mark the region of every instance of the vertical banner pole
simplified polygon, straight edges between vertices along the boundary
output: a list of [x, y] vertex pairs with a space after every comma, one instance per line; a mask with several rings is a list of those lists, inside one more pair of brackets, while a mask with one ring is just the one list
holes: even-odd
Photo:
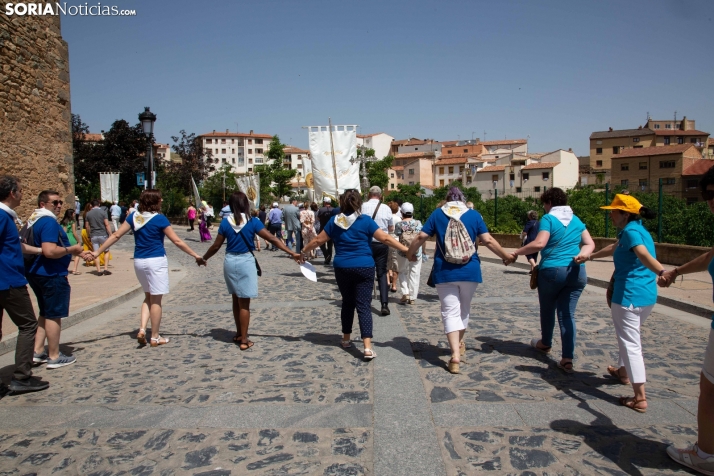
[[336, 161], [335, 157], [332, 130], [331, 118], [328, 118], [331, 149], [332, 160], [335, 183], [335, 187], [336, 199], [340, 198], [339, 197], [338, 177], [337, 176]]
[[663, 200], [663, 180], [661, 177], [659, 180], [659, 187], [658, 210], [658, 242], [662, 244], [662, 222]]

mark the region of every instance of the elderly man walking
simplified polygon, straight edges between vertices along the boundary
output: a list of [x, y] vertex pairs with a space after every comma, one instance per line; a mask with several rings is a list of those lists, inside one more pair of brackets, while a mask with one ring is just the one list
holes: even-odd
[[[86, 214], [85, 225], [92, 244], [95, 251], [101, 246], [112, 233], [110, 227], [106, 214], [100, 207], [100, 202], [96, 199], [92, 201], [92, 209]], [[100, 263], [99, 259], [94, 260], [98, 276], [113, 274], [107, 269], [109, 260], [107, 255], [105, 255], [104, 264], [104, 271], [101, 271]]]
[[[15, 369], [9, 388], [13, 393], [22, 393], [43, 390], [49, 388], [49, 383], [41, 381], [32, 375], [33, 351], [37, 325], [37, 321], [29, 295], [25, 275], [25, 267], [22, 253], [40, 254], [41, 250], [36, 247], [22, 245], [15, 222], [19, 220], [14, 210], [22, 201], [22, 185], [16, 177], [0, 175], [0, 308], [4, 309], [18, 329], [18, 333], [15, 356]], [[8, 390], [4, 384], [0, 383], [0, 395], [6, 394]]]
[[[317, 219], [319, 222], [320, 230], [323, 230], [333, 215], [333, 208], [331, 205], [331, 199], [328, 197], [324, 197], [323, 202], [324, 206], [317, 211]], [[329, 240], [324, 244], [319, 246], [325, 259], [324, 264], [327, 266], [331, 264], [333, 253], [333, 240]]]
[[[394, 229], [393, 216], [390, 207], [382, 203], [382, 190], [379, 186], [374, 186], [369, 189], [369, 200], [362, 205], [361, 213], [370, 216], [376, 222], [380, 229], [386, 233], [393, 233]], [[388, 303], [387, 264], [388, 259], [389, 247], [373, 238], [371, 246], [374, 260], [380, 295], [381, 307], [381, 314], [384, 316], [390, 314]]]
[[300, 253], [302, 248], [301, 229], [301, 225], [299, 217], [300, 210], [297, 206], [297, 200], [293, 199], [290, 204], [285, 206], [283, 210], [283, 219], [285, 223], [286, 232], [287, 234], [286, 245], [290, 247], [289, 243], [294, 240], [296, 253]]
[[109, 210], [114, 231], [117, 231], [119, 227], [119, 222], [121, 214], [121, 208], [118, 204], [118, 201], [115, 200]]

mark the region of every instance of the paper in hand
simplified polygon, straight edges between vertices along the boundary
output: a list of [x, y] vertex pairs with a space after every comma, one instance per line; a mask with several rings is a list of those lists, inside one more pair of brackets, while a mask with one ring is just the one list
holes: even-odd
[[317, 282], [317, 279], [315, 267], [310, 263], [308, 262], [304, 262], [304, 263], [300, 265], [301, 271], [304, 276], [308, 279], [314, 282]]

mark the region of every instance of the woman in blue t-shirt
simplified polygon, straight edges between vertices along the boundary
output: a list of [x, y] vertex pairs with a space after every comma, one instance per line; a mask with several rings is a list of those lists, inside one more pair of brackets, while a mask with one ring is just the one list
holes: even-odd
[[342, 348], [351, 348], [351, 335], [355, 309], [357, 310], [361, 337], [364, 344], [364, 358], [371, 361], [376, 355], [371, 344], [372, 326], [371, 298], [375, 276], [375, 263], [372, 255], [371, 244], [373, 238], [401, 252], [406, 252], [407, 248], [383, 231], [379, 227], [370, 216], [361, 214], [362, 199], [358, 191], [351, 189], [344, 192], [340, 197], [340, 213], [330, 219], [318, 236], [302, 249], [304, 260], [308, 253], [331, 240], [335, 243], [336, 254], [333, 263], [336, 280], [343, 299], [341, 314], [342, 329], [343, 335]]
[[538, 268], [538, 293], [540, 309], [541, 339], [533, 338], [530, 345], [541, 352], [549, 353], [551, 349], [556, 315], [556, 310], [561, 333], [562, 351], [561, 359], [556, 366], [567, 373], [573, 373], [573, 362], [576, 339], [575, 311], [580, 296], [587, 282], [585, 266], [576, 261], [576, 257], [588, 256], [596, 247], [586, 227], [567, 204], [567, 196], [562, 189], [554, 187], [543, 193], [540, 198], [546, 213], [540, 220], [539, 230], [534, 241], [516, 250], [513, 254], [514, 261], [520, 255], [529, 255], [541, 251], [541, 258]]
[[248, 338], [248, 331], [250, 320], [250, 299], [258, 296], [258, 285], [257, 262], [252, 253], [255, 247], [256, 236], [259, 236], [276, 247], [286, 252], [299, 263], [301, 255], [293, 252], [280, 240], [268, 232], [261, 221], [257, 218], [250, 218], [250, 202], [245, 193], [241, 192], [234, 192], [229, 198], [228, 202], [232, 215], [224, 217], [219, 228], [215, 241], [203, 257], [204, 262], [210, 259], [221, 247], [225, 240], [227, 244], [224, 262], [224, 278], [229, 292], [232, 296], [233, 312], [237, 332], [233, 339], [234, 343], [238, 343], [241, 350], [246, 350], [255, 345]]
[[662, 276], [665, 271], [656, 258], [654, 243], [652, 238], [641, 222], [641, 218], [655, 218], [655, 213], [647, 208], [643, 207], [639, 201], [630, 195], [616, 194], [611, 205], [600, 207], [611, 211], [611, 220], [618, 229], [617, 242], [590, 255], [589, 259], [613, 256], [615, 271], [613, 275], [614, 285], [612, 294], [608, 288], [608, 297], [611, 301], [611, 312], [619, 346], [619, 363], [617, 367], [609, 366], [607, 371], [623, 384], [631, 383], [634, 390], [634, 397], [620, 397], [620, 404], [641, 413], [645, 412], [647, 408], [645, 389], [646, 376], [641, 344], [640, 328], [651, 312], [657, 300], [657, 276]]
[[[702, 469], [709, 471], [714, 470], [714, 319], [712, 322], [700, 377], [700, 393], [698, 405], [698, 442], [685, 448], [677, 449], [673, 444], [667, 448], [667, 452], [670, 457], [681, 464], [701, 472]], [[664, 273], [663, 277], [658, 284], [667, 287], [673, 283], [677, 276], [697, 272], [708, 271], [714, 281], [714, 247], [708, 252], [689, 262]], [[711, 212], [714, 213], [714, 166], [705, 173], [700, 182], [702, 197], [707, 204]]]
[[480, 213], [467, 207], [465, 195], [458, 187], [451, 187], [446, 198], [447, 202], [429, 216], [421, 231], [410, 245], [407, 257], [412, 262], [417, 259], [418, 251], [430, 236], [436, 235], [436, 250], [432, 272], [433, 279], [440, 299], [442, 320], [451, 350], [451, 358], [448, 364], [448, 371], [455, 374], [460, 372], [460, 363], [464, 360], [466, 348], [464, 338], [470, 317], [471, 302], [478, 284], [482, 282], [480, 259], [475, 249], [470, 259], [464, 263], [453, 263], [446, 260], [444, 253], [446, 248], [445, 239], [447, 230], [452, 219], [462, 223], [474, 245], [479, 241], [505, 261], [509, 256], [489, 233]]
[[164, 244], [164, 237], [168, 237], [170, 241], [180, 249], [195, 258], [198, 265], [206, 265], [201, 257], [175, 234], [168, 219], [160, 213], [162, 200], [160, 191], [149, 189], [141, 193], [138, 211], [129, 215], [119, 229], [111, 235], [99, 249], [91, 253], [94, 259], [119, 240], [125, 234], [133, 230], [135, 240], [134, 263], [135, 273], [145, 293], [145, 299], [141, 307], [141, 322], [137, 340], [141, 345], [146, 345], [146, 325], [151, 320], [151, 334], [150, 345], [154, 347], [168, 343], [169, 339], [160, 336], [159, 332], [162, 315], [162, 296], [169, 293], [169, 283], [168, 264]]

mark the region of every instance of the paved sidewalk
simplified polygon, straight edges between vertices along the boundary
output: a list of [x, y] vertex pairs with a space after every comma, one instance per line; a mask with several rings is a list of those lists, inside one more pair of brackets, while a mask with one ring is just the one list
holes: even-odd
[[[563, 374], [555, 366], [561, 344], [556, 340], [552, 357], [538, 353], [527, 345], [539, 327], [537, 296], [527, 286], [527, 272], [488, 263], [483, 264], [484, 283], [474, 297], [463, 374], [451, 375], [445, 369], [448, 353], [435, 290], [424, 286], [432, 261], [423, 266], [420, 298], [412, 307], [391, 303], [392, 316], [374, 316], [376, 360], [363, 362], [360, 343], [346, 351], [338, 345], [340, 298], [331, 269], [318, 264], [318, 283], [310, 283], [281, 251], [256, 253], [264, 272], [260, 280], [260, 297], [252, 301], [251, 337], [256, 346], [243, 353], [231, 342], [235, 329], [222, 273], [222, 251], [209, 262], [208, 268], [196, 268], [192, 259], [169, 245], [170, 258], [184, 266], [187, 274], [166, 298], [162, 334], [173, 340], [160, 348], [136, 346], [139, 299], [68, 330], [63, 348], [77, 355], [77, 364], [52, 371], [39, 366], [36, 373], [52, 383], [48, 392], [3, 398], [0, 402], [0, 473], [15, 474], [190, 475], [465, 475], [485, 471], [495, 474], [542, 475], [609, 474], [689, 474], [668, 459], [663, 450], [671, 441], [679, 445], [695, 440], [698, 376], [710, 321], [696, 317], [680, 320], [681, 315], [659, 306], [645, 324], [643, 338], [648, 375], [648, 413], [640, 414], [619, 406], [615, 397], [632, 392], [606, 376], [606, 366], [616, 362], [617, 346], [602, 288], [587, 287], [578, 306], [578, 340], [574, 375]], [[9, 380], [12, 355], [0, 356], [0, 378]], [[179, 229], [180, 235], [200, 253], [209, 246]]]

